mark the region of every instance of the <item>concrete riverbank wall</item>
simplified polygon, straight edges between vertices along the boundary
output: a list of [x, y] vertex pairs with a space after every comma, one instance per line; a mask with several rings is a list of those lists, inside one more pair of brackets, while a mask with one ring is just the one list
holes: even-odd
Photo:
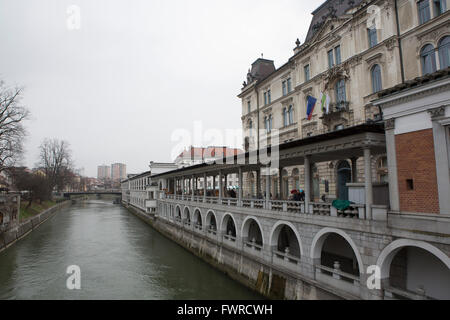
[[26, 221], [22, 222], [16, 227], [2, 233], [0, 233], [0, 252], [12, 245], [17, 241], [23, 238], [37, 228], [43, 223], [55, 215], [60, 209], [69, 207], [71, 205], [71, 201], [64, 201], [54, 206], [31, 218]]
[[265, 297], [271, 299], [308, 300], [319, 300], [342, 299], [347, 297], [337, 296], [328, 291], [319, 284], [307, 279], [301, 279], [294, 275], [288, 270], [274, 265], [270, 265], [265, 261], [247, 254], [242, 250], [238, 248], [234, 248], [203, 235], [181, 227], [166, 220], [148, 214], [132, 206], [125, 206], [132, 213], [147, 223], [160, 233], [183, 247], [215, 268], [225, 273], [231, 278], [250, 288]]

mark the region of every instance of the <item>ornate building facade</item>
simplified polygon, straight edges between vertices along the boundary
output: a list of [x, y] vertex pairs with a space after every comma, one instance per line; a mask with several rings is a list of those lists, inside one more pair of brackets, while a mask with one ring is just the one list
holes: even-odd
[[[279, 143], [302, 139], [312, 139], [318, 135], [365, 123], [382, 121], [382, 111], [371, 103], [382, 90], [449, 66], [450, 23], [447, 0], [438, 1], [428, 0], [417, 1], [409, 0], [345, 1], [328, 0], [313, 12], [313, 17], [304, 44], [297, 40], [293, 56], [277, 70], [273, 61], [260, 58], [253, 63], [238, 97], [242, 99], [242, 123], [244, 134], [244, 146], [246, 150], [254, 150], [271, 143], [275, 136]], [[348, 199], [352, 182], [356, 186], [364, 181], [363, 158], [352, 158], [345, 161], [321, 162], [312, 164], [312, 200]], [[290, 189], [303, 189], [304, 171], [302, 166], [281, 168], [273, 174], [270, 188], [273, 198], [288, 199]], [[372, 179], [381, 193], [386, 194], [388, 180], [386, 155], [372, 156]], [[257, 173], [249, 172], [245, 177], [244, 195], [249, 197], [258, 195], [255, 185]], [[316, 99], [315, 107], [309, 117], [307, 113], [308, 96]], [[388, 198], [380, 197], [380, 204], [387, 204]]]

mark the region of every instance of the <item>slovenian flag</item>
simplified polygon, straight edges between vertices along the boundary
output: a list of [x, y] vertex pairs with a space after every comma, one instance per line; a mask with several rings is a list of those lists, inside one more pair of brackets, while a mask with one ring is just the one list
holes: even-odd
[[317, 100], [317, 99], [311, 96], [307, 96], [307, 119], [310, 120], [311, 120], [312, 116]]
[[322, 112], [327, 114], [329, 113], [329, 109], [330, 99], [329, 95], [325, 93], [322, 93], [321, 104]]

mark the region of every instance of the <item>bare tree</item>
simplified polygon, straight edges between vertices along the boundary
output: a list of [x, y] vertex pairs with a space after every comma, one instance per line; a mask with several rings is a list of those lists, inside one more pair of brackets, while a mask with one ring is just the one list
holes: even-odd
[[72, 175], [72, 162], [71, 151], [69, 147], [69, 143], [67, 141], [55, 139], [45, 139], [40, 146], [40, 159], [39, 166], [44, 172], [48, 180], [48, 184], [51, 192], [56, 187], [58, 191], [62, 191], [65, 186], [69, 183], [70, 178]]
[[20, 104], [22, 89], [18, 88], [10, 88], [6, 87], [3, 81], [0, 81], [0, 172], [9, 167], [13, 166], [21, 157], [23, 153], [23, 142], [26, 132], [23, 123], [29, 115], [29, 111], [25, 107]]

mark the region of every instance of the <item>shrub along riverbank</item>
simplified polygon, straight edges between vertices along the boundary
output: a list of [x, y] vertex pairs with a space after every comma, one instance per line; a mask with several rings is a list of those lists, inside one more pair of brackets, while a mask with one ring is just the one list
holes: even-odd
[[28, 207], [29, 202], [27, 201], [23, 201], [21, 202], [20, 211], [20, 222], [25, 221], [50, 208], [56, 205], [58, 203], [55, 201], [44, 201], [40, 203], [36, 202], [31, 202], [33, 203], [29, 206]]

